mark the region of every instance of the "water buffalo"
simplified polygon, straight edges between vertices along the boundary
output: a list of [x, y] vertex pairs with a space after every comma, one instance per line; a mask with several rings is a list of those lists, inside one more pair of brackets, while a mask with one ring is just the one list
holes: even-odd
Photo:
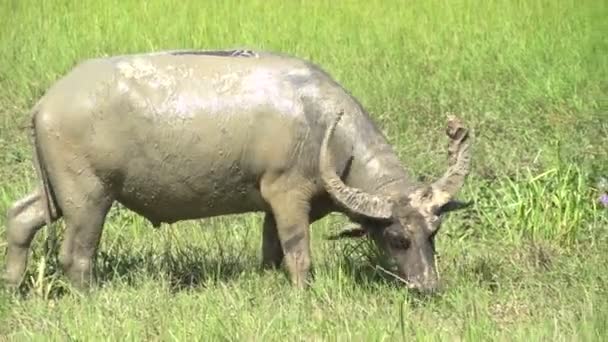
[[454, 209], [454, 198], [470, 170], [469, 132], [458, 119], [449, 120], [448, 169], [442, 177], [431, 184], [417, 184], [406, 172], [394, 150], [360, 103], [321, 68], [305, 60], [277, 53], [236, 50], [214, 51], [190, 51], [186, 50], [136, 54], [93, 59], [82, 62], [55, 83], [33, 107], [31, 122], [35, 166], [41, 181], [38, 188], [12, 205], [8, 211], [6, 270], [3, 277], [8, 285], [15, 286], [22, 282], [31, 241], [38, 230], [63, 217], [66, 229], [59, 253], [59, 261], [68, 278], [77, 286], [87, 288], [94, 279], [93, 264], [106, 216], [115, 201], [144, 217], [154, 225], [214, 216], [260, 211], [265, 213], [262, 247], [262, 266], [276, 268], [284, 261], [293, 286], [306, 287], [311, 264], [309, 224], [332, 212], [342, 212], [396, 262], [400, 276], [413, 288], [433, 291], [438, 285], [434, 261], [434, 239], [444, 213]]

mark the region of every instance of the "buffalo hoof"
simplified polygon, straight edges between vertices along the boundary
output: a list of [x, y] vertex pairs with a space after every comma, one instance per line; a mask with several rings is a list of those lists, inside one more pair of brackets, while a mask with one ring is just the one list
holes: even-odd
[[21, 283], [20, 279], [15, 279], [9, 275], [7, 274], [3, 274], [0, 278], [0, 290], [2, 290], [2, 292], [14, 293], [18, 292]]

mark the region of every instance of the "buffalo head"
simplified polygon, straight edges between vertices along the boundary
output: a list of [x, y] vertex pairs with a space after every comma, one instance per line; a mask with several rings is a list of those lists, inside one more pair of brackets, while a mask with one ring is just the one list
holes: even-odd
[[379, 248], [394, 260], [398, 268], [398, 274], [411, 288], [424, 292], [433, 292], [439, 288], [439, 282], [435, 265], [435, 255], [434, 240], [440, 228], [443, 214], [468, 205], [454, 200], [456, 194], [462, 187], [471, 167], [470, 138], [469, 133], [459, 120], [452, 116], [448, 118], [447, 134], [450, 140], [448, 147], [448, 168], [442, 177], [431, 183], [415, 187], [414, 191], [404, 189], [395, 196], [389, 196], [367, 193], [359, 189], [347, 186], [340, 178], [332, 167], [332, 158], [329, 152], [329, 141], [342, 114], [339, 114], [337, 118], [328, 128], [321, 149], [321, 175], [327, 190], [331, 197], [348, 211], [358, 217], [358, 227], [338, 234], [333, 238], [370, 236]]

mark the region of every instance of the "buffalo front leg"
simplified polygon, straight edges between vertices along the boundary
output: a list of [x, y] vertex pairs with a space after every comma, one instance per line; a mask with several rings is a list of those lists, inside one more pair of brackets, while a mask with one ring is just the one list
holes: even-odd
[[279, 237], [275, 220], [273, 214], [269, 212], [265, 215], [263, 227], [262, 254], [262, 269], [275, 269], [279, 267], [283, 261], [284, 255]]
[[293, 285], [299, 288], [303, 288], [307, 286], [311, 265], [309, 226], [307, 214], [302, 214], [298, 211], [290, 210], [288, 206], [277, 207], [277, 214], [275, 214], [277, 222], [277, 229], [282, 248], [285, 256], [285, 263]]
[[[7, 236], [6, 267], [3, 278], [9, 287], [18, 287], [22, 281], [27, 264], [28, 254], [33, 239], [37, 231], [45, 225], [46, 206], [43, 195], [41, 190], [38, 190], [15, 202], [10, 208], [7, 214]], [[51, 214], [51, 221], [57, 221], [58, 215]]]
[[[277, 233], [283, 251], [285, 264], [291, 280], [292, 284], [298, 288], [303, 288], [307, 286], [311, 266], [309, 225], [310, 197], [308, 188], [300, 182], [289, 182], [280, 178], [272, 182], [262, 182], [262, 195], [270, 204], [276, 224]], [[289, 186], [297, 183], [297, 187]]]

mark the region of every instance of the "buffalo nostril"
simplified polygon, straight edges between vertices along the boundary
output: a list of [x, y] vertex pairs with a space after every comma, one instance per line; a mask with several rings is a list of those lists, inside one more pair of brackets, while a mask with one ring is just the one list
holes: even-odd
[[440, 292], [440, 287], [435, 285], [432, 286], [424, 287], [423, 288], [419, 290], [422, 294], [429, 295], [434, 295]]
[[440, 289], [436, 286], [421, 286], [413, 288], [413, 290], [421, 295], [429, 296], [430, 295], [434, 295], [438, 293]]
[[411, 281], [407, 283], [407, 285], [408, 289], [412, 290], [420, 294], [425, 295], [430, 295], [437, 294], [441, 289], [438, 282], [432, 281], [423, 283], [415, 281]]

